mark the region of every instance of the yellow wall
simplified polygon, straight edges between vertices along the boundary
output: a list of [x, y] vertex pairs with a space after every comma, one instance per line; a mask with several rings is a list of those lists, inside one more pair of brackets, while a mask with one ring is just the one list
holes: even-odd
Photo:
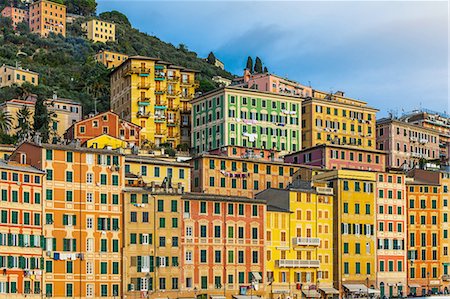
[[97, 19], [93, 19], [82, 24], [82, 29], [87, 33], [87, 38], [96, 42], [103, 42], [101, 43], [110, 42], [115, 42], [115, 24], [103, 21]]
[[6, 66], [4, 65], [0, 67], [0, 87], [10, 86], [14, 84], [21, 85], [25, 82], [29, 83], [36, 86], [38, 85], [39, 75], [38, 73], [32, 72], [24, 69], [11, 67], [12, 66]]
[[111, 147], [113, 149], [122, 148], [126, 148], [127, 146], [127, 142], [113, 137], [108, 135], [102, 135], [91, 139], [86, 142], [88, 148], [89, 147], [90, 147], [102, 149], [107, 147]]
[[94, 57], [97, 62], [104, 64], [109, 70], [109, 68], [113, 68], [118, 66], [125, 61], [128, 57], [127, 55], [115, 52], [107, 51], [100, 51]]

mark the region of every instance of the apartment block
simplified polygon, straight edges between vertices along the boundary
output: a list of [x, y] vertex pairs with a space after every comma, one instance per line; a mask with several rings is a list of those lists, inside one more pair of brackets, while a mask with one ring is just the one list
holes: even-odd
[[60, 34], [64, 36], [66, 35], [66, 7], [65, 5], [48, 0], [39, 0], [30, 4], [29, 9], [29, 22], [30, 32], [38, 34], [43, 37], [47, 37], [49, 33]]
[[55, 94], [52, 99], [46, 100], [47, 108], [49, 112], [54, 114], [53, 122], [50, 125], [54, 138], [63, 138], [66, 131], [68, 129], [75, 123], [81, 120], [83, 115], [82, 110], [82, 106], [80, 102], [69, 99], [59, 98]]
[[11, 99], [13, 100], [5, 101], [0, 104], [0, 110], [6, 112], [11, 116], [11, 120], [12, 126], [8, 129], [7, 133], [11, 135], [15, 134], [16, 130], [17, 131], [16, 127], [18, 126], [18, 120], [17, 115], [18, 111], [25, 107], [30, 111], [30, 121], [31, 123], [34, 116], [35, 102], [36, 101], [31, 100], [27, 100]]
[[108, 42], [115, 42], [115, 24], [97, 19], [92, 19], [88, 21], [81, 24], [81, 29], [85, 32], [87, 39], [97, 42], [105, 43]]
[[385, 173], [378, 173], [376, 185], [377, 199], [376, 216], [377, 222], [376, 226], [377, 248], [377, 287], [380, 291], [380, 296], [397, 297], [402, 297], [408, 294], [407, 283], [407, 261], [406, 257], [407, 239], [407, 204], [406, 195], [405, 174], [401, 172], [389, 172]]
[[43, 235], [42, 227], [43, 215], [42, 189], [44, 172], [34, 167], [24, 164], [26, 158], [22, 156], [19, 162], [0, 160], [0, 172], [1, 176], [0, 185], [1, 194], [0, 209], [1, 216], [0, 227], [0, 265], [2, 272], [0, 279], [0, 298], [21, 298], [25, 296], [32, 298], [40, 298], [43, 284], [43, 251], [42, 247]]
[[232, 80], [232, 86], [243, 87], [268, 92], [295, 96], [302, 97], [311, 97], [313, 93], [312, 88], [301, 84], [292, 80], [274, 74], [268, 73], [251, 73], [251, 70], [245, 69], [242, 77], [238, 77]]
[[238, 146], [279, 151], [283, 154], [299, 150], [301, 146], [300, 108], [302, 99], [298, 97], [278, 94], [239, 87], [227, 86], [204, 94], [192, 100], [193, 110], [193, 118], [192, 147], [196, 153], [202, 153], [226, 146]]
[[8, 66], [4, 64], [0, 68], [0, 87], [5, 87], [14, 85], [21, 85], [25, 82], [29, 83], [36, 86], [38, 85], [39, 75], [38, 73], [19, 67]]
[[366, 102], [345, 97], [345, 92], [327, 93], [313, 89], [313, 96], [305, 99], [302, 104], [302, 148], [305, 149], [320, 144], [329, 144], [348, 145], [358, 147], [364, 149], [375, 149], [375, 126], [377, 109], [369, 107]]
[[42, 220], [44, 239], [42, 243], [44, 252], [43, 273], [44, 278], [43, 294], [47, 297], [61, 298], [74, 297], [118, 297], [122, 293], [121, 288], [122, 234], [121, 230], [122, 208], [120, 197], [124, 184], [124, 157], [116, 151], [100, 150], [70, 146], [33, 143], [25, 142], [20, 145], [12, 155], [11, 160], [24, 162], [46, 172], [43, 188], [42, 204], [45, 212], [45, 220]]
[[439, 136], [436, 131], [390, 118], [377, 120], [377, 148], [386, 152], [387, 154], [386, 166], [394, 168], [403, 168], [408, 169], [420, 166], [421, 161], [426, 160], [434, 160], [439, 159]]
[[12, 21], [13, 28], [16, 29], [17, 25], [20, 23], [24, 22], [28, 24], [29, 20], [29, 14], [28, 10], [26, 10], [11, 6], [5, 6], [3, 10], [1, 12], [1, 16], [6, 18], [10, 18]]
[[301, 166], [284, 163], [281, 159], [277, 161], [268, 161], [262, 158], [255, 157], [249, 158], [204, 154], [193, 157], [191, 161], [192, 173], [192, 191], [197, 192], [230, 196], [241, 196], [251, 198], [256, 194], [262, 190], [270, 188], [286, 188], [292, 181], [292, 176]]
[[333, 288], [333, 190], [325, 186], [314, 187], [308, 182], [303, 181], [300, 185], [295, 184], [291, 189], [268, 189], [256, 194], [256, 199], [263, 199], [267, 201], [266, 236], [267, 277], [271, 284], [269, 298], [280, 298], [278, 296], [304, 298], [333, 298], [334, 295], [338, 295], [339, 291]]
[[81, 144], [85, 144], [89, 147], [99, 148], [103, 148], [107, 147], [116, 148], [132, 147], [139, 144], [139, 133], [141, 129], [139, 126], [124, 120], [120, 119], [118, 115], [111, 111], [107, 111], [96, 115], [88, 115], [88, 117], [75, 123], [68, 128], [65, 134], [65, 140], [78, 140]]
[[169, 191], [165, 188], [145, 186], [138, 187], [127, 186], [124, 190], [123, 197], [123, 204], [124, 210], [123, 217], [124, 231], [123, 276], [122, 280], [124, 295], [130, 298], [143, 296], [150, 297], [179, 298], [181, 287], [181, 265], [182, 251], [181, 246], [182, 213], [181, 196], [182, 188]]
[[267, 288], [265, 253], [265, 222], [266, 206], [265, 201], [234, 196], [226, 196], [190, 193], [182, 196], [182, 210], [183, 214], [181, 242], [181, 274], [180, 285], [182, 290], [203, 298], [218, 296], [225, 298], [237, 298], [241, 296], [259, 298], [264, 295]]
[[315, 166], [325, 169], [351, 169], [379, 171], [385, 171], [385, 152], [372, 149], [364, 149], [356, 147], [331, 144], [322, 144], [283, 156], [286, 163], [290, 163]]
[[340, 291], [340, 296], [348, 296], [379, 295], [376, 285], [376, 246], [375, 242], [376, 208], [376, 197], [375, 193], [376, 176], [375, 172], [352, 170], [333, 170], [314, 176], [313, 181], [327, 182], [329, 186], [333, 188], [334, 195], [333, 216], [334, 230], [333, 249], [334, 273], [333, 277], [334, 287]]
[[109, 69], [114, 68], [118, 66], [128, 59], [128, 55], [127, 55], [120, 53], [104, 50], [100, 50], [94, 57], [94, 58], [97, 62], [102, 64]]
[[198, 83], [195, 79], [196, 71], [173, 65], [167, 62], [154, 58], [139, 56], [132, 56], [110, 73], [111, 89], [111, 108], [122, 118], [142, 127], [141, 134], [142, 145], [152, 147], [167, 143], [175, 149], [178, 145], [189, 148], [190, 144], [191, 116], [191, 103]]

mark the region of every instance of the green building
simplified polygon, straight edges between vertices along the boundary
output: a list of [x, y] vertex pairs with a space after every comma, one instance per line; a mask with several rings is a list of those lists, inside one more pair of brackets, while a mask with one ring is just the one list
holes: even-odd
[[283, 154], [297, 151], [301, 149], [301, 97], [291, 96], [259, 91], [251, 89], [230, 86], [217, 89], [197, 97], [192, 101], [193, 115], [192, 145], [196, 153], [206, 152], [226, 146], [239, 146], [262, 149], [273, 149], [279, 151]]

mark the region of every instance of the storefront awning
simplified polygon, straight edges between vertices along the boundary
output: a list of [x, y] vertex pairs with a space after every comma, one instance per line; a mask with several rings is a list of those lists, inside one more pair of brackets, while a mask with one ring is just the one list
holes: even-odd
[[251, 296], [247, 295], [233, 295], [233, 298], [238, 299], [261, 299], [261, 297], [256, 295]]
[[331, 287], [327, 288], [328, 287], [320, 287], [319, 290], [320, 290], [326, 294], [339, 294], [339, 291]]
[[262, 280], [262, 278], [259, 272], [252, 272], [252, 274], [255, 280]]
[[362, 284], [345, 284], [343, 285], [349, 292], [354, 293], [368, 293], [368, 287]]
[[210, 299], [226, 299], [226, 297], [219, 295], [212, 295], [211, 294]]
[[302, 290], [302, 291], [306, 298], [319, 298], [322, 296], [315, 290]]
[[412, 284], [408, 285], [410, 288], [421, 288], [421, 286], [417, 284]]
[[371, 294], [379, 294], [382, 293], [378, 290], [370, 288], [368, 288], [368, 293]]

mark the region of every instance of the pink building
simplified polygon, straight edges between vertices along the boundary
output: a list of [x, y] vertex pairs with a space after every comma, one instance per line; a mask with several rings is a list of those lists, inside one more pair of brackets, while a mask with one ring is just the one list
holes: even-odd
[[29, 14], [27, 10], [21, 9], [15, 7], [9, 6], [8, 6], [3, 9], [1, 13], [2, 17], [6, 17], [11, 19], [14, 29], [15, 29], [18, 24], [22, 22], [28, 22], [29, 18]]
[[347, 146], [322, 144], [284, 156], [285, 163], [301, 164], [321, 167], [325, 169], [353, 169], [379, 171], [381, 172], [385, 171], [385, 153], [378, 150], [371, 150]]
[[275, 150], [262, 149], [245, 147], [239, 146], [227, 146], [207, 152], [212, 155], [225, 156], [230, 157], [250, 159], [254, 159], [275, 162], [283, 162], [283, 158], [280, 157], [280, 152]]
[[394, 119], [383, 118], [377, 121], [376, 127], [377, 137], [377, 149], [387, 152], [386, 166], [389, 168], [413, 168], [419, 165], [419, 161], [428, 160], [434, 160], [439, 159], [439, 134], [434, 130], [426, 128]]
[[307, 86], [302, 85], [297, 82], [278, 76], [274, 74], [266, 73], [257, 73], [253, 74], [246, 68], [242, 77], [235, 78], [232, 83], [232, 85], [241, 87], [245, 87], [274, 93], [285, 94], [302, 97], [312, 97], [312, 88]]

